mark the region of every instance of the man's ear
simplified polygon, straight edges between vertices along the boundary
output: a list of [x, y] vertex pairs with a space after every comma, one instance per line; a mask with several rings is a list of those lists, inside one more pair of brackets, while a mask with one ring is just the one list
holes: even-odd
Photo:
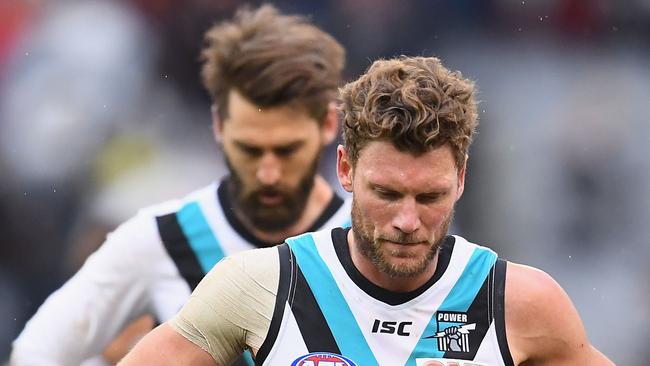
[[322, 136], [322, 145], [326, 146], [332, 143], [337, 137], [339, 129], [338, 111], [334, 102], [331, 102], [328, 107], [328, 111], [326, 115], [321, 128]]
[[465, 158], [465, 159], [458, 173], [458, 189], [456, 201], [460, 199], [464, 191], [465, 179], [467, 167], [468, 157], [466, 153]]
[[216, 104], [212, 104], [211, 109], [212, 124], [213, 132], [214, 137], [217, 142], [217, 143], [221, 144], [222, 142], [222, 128], [223, 128], [222, 124], [223, 122], [219, 116], [218, 110], [218, 106]]
[[350, 157], [345, 148], [341, 144], [337, 148], [337, 175], [340, 183], [343, 189], [348, 192], [352, 192], [353, 184], [353, 175], [354, 173], [352, 163]]

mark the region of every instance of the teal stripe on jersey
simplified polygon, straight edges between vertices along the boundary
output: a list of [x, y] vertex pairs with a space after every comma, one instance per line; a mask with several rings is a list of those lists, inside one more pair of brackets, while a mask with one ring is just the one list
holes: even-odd
[[254, 360], [250, 351], [251, 350], [246, 350], [245, 352], [244, 350], [243, 357], [244, 363], [248, 366], [254, 366], [255, 364]]
[[334, 337], [342, 355], [354, 361], [357, 365], [370, 366], [378, 366], [378, 362], [370, 349], [364, 336], [360, 329], [354, 316], [329, 269], [318, 253], [312, 234], [304, 234], [297, 237], [288, 239], [287, 243], [296, 257], [300, 268], [308, 283]]
[[351, 218], [346, 219], [345, 222], [340, 226], [343, 228], [350, 228], [352, 225]]
[[207, 273], [218, 261], [224, 257], [224, 252], [220, 245], [218, 240], [211, 229], [197, 202], [193, 202], [184, 206], [177, 214], [178, 221], [189, 243], [199, 262], [204, 273]]
[[[455, 311], [466, 312], [476, 296], [497, 259], [497, 255], [492, 250], [485, 248], [477, 247], [474, 250], [463, 272], [456, 283], [442, 303], [438, 310], [443, 311]], [[405, 366], [416, 366], [415, 358], [438, 358], [443, 357], [444, 351], [438, 350], [437, 339], [433, 338], [426, 339], [424, 338], [435, 334], [438, 330], [438, 325], [436, 317], [436, 313], [434, 313], [422, 336], [415, 347]]]

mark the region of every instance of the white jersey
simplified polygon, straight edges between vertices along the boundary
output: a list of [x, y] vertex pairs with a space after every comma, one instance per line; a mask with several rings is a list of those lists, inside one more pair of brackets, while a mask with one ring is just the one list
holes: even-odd
[[[145, 314], [152, 314], [162, 323], [177, 313], [203, 276], [221, 258], [243, 250], [272, 245], [254, 237], [233, 214], [226, 185], [214, 183], [189, 195], [183, 199], [164, 203], [140, 210], [138, 214], [109, 234], [104, 244], [88, 258], [84, 265], [65, 285], [48, 297], [14, 342], [10, 365], [79, 365], [85, 360], [100, 354], [115, 336], [131, 321]], [[311, 229], [349, 226], [350, 202], [335, 195]]]
[[485, 366], [501, 366], [513, 364], [505, 336], [504, 310], [505, 262], [490, 249], [473, 244], [458, 236], [447, 237], [441, 248], [436, 271], [430, 280], [418, 289], [408, 293], [396, 293], [377, 287], [360, 274], [353, 264], [347, 246], [347, 230], [335, 229], [306, 234], [286, 240], [288, 245], [278, 247], [280, 255], [280, 283], [274, 313], [266, 339], [257, 353], [256, 364], [268, 366], [282, 365], [303, 366], [333, 365], [342, 366], [439, 366], [450, 365]]

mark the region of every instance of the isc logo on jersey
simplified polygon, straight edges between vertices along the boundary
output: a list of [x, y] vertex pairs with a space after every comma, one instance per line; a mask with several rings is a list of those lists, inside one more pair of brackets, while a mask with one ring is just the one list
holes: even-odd
[[461, 360], [450, 359], [428, 358], [416, 358], [416, 366], [487, 366], [487, 364], [477, 363], [473, 361]]
[[300, 357], [292, 362], [290, 366], [357, 366], [357, 364], [345, 357], [332, 353], [311, 353]]

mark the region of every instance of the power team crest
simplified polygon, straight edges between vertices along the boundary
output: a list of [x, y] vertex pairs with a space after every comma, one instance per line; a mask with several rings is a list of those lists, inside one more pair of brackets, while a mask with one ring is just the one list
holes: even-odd
[[433, 335], [425, 338], [436, 338], [437, 342], [438, 350], [442, 352], [448, 352], [448, 351], [470, 353], [469, 332], [476, 330], [476, 323], [468, 324], [468, 318], [466, 313], [451, 311], [438, 311], [436, 315], [437, 323], [437, 332]]

